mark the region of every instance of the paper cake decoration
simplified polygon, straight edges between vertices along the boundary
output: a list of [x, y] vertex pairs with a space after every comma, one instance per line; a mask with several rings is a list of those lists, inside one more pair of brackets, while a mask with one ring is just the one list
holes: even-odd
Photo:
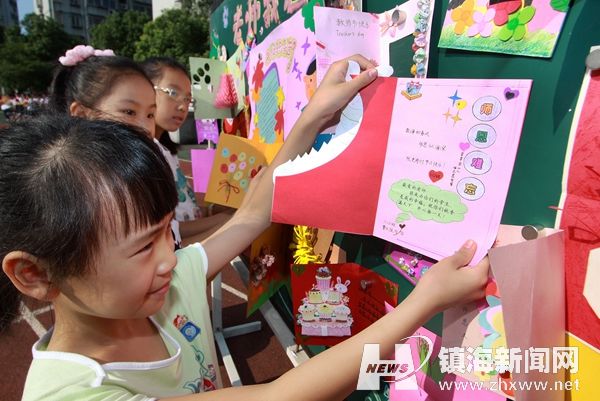
[[336, 283], [332, 283], [332, 272], [328, 267], [324, 266], [317, 269], [314, 286], [307, 293], [302, 304], [298, 309], [297, 324], [301, 326], [301, 335], [314, 336], [330, 336], [339, 337], [352, 335], [351, 328], [353, 321], [351, 310], [348, 305], [350, 299], [345, 295], [351, 283], [349, 279], [342, 282], [341, 276], [337, 276]]

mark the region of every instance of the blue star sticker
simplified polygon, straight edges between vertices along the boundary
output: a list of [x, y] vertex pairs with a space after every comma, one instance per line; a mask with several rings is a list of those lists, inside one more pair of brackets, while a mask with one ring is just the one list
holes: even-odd
[[454, 95], [453, 95], [449, 97], [448, 98], [452, 100], [453, 100], [452, 106], [454, 106], [456, 102], [457, 101], [462, 99], [462, 98], [458, 96], [457, 91], [458, 90], [456, 90]]

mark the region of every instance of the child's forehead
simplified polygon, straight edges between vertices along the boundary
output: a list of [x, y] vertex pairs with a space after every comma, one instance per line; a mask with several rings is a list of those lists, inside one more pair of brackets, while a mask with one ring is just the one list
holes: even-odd
[[170, 67], [165, 67], [161, 80], [161, 84], [165, 84], [175, 86], [179, 86], [180, 88], [185, 87], [191, 85], [191, 81], [188, 75], [179, 69], [174, 68]]

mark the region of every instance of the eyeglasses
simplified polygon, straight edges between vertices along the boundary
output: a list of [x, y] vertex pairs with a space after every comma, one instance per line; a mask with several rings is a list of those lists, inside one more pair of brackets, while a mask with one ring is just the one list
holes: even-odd
[[159, 90], [165, 93], [166, 94], [172, 99], [178, 103], [190, 104], [194, 105], [195, 104], [195, 100], [194, 98], [189, 96], [185, 96], [177, 91], [177, 90], [171, 88], [161, 87], [155, 85], [154, 88], [155, 90]]

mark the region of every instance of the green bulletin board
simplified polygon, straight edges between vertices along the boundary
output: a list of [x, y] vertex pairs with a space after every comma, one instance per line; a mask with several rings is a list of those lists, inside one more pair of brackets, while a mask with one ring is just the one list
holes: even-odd
[[[561, 183], [566, 148], [574, 110], [585, 70], [585, 59], [591, 46], [600, 44], [600, 0], [574, 0], [567, 16], [553, 55], [550, 59], [436, 48], [447, 7], [448, 0], [436, 0], [431, 39], [428, 77], [451, 78], [476, 78], [533, 79], [533, 85], [509, 192], [502, 220], [504, 224], [554, 226], [555, 212], [552, 208], [558, 205], [561, 192]], [[375, 238], [337, 233], [333, 241], [347, 251], [348, 262], [357, 262], [400, 284], [400, 296], [404, 298], [413, 287], [382, 259], [384, 241]], [[234, 49], [231, 20], [228, 29], [224, 28], [224, 9], [227, 8], [230, 20], [237, 7], [242, 7], [244, 14], [252, 1], [229, 0], [220, 5], [211, 16], [211, 27], [215, 32], [212, 36], [231, 53]], [[400, 76], [404, 76], [412, 63], [404, 55], [410, 54], [411, 40], [402, 40], [391, 45], [391, 63]], [[363, 0], [363, 11], [379, 13], [391, 9], [404, 0]], [[290, 16], [285, 7], [306, 2], [301, 0], [279, 0], [279, 15], [282, 20]], [[371, 400], [384, 399], [382, 393], [357, 392], [350, 399]], [[290, 323], [294, 320], [284, 294], [280, 294], [280, 310], [288, 310], [283, 315]], [[433, 331], [441, 333], [441, 316], [437, 316], [425, 326]], [[271, 24], [269, 28], [264, 27], [257, 35], [259, 40], [271, 31], [276, 24]], [[244, 25], [241, 31], [244, 39], [247, 31]]]

